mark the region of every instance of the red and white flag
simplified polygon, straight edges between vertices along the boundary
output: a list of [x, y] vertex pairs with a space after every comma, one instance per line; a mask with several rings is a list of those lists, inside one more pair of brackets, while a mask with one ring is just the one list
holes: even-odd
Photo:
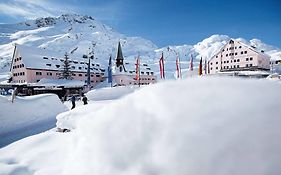
[[176, 64], [177, 78], [181, 78], [181, 71], [180, 62], [178, 54], [177, 53]]
[[200, 77], [202, 74], [202, 56], [199, 63], [199, 66], [198, 73]]
[[160, 73], [160, 78], [163, 79], [161, 78], [165, 79], [165, 74], [164, 65], [164, 61], [163, 52], [162, 55], [159, 61]]
[[205, 59], [204, 68], [204, 72], [206, 76], [207, 73], [207, 60]]
[[139, 78], [140, 66], [140, 59], [141, 58], [137, 57], [136, 62], [136, 75], [135, 79], [138, 80], [139, 80], [140, 76]]
[[191, 56], [189, 68], [190, 71], [193, 71], [193, 57], [191, 53]]

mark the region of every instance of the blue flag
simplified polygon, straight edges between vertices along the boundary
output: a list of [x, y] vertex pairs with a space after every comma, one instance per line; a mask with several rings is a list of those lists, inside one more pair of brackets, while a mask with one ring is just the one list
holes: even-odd
[[90, 58], [89, 58], [87, 72], [87, 84], [89, 87], [91, 83], [90, 78]]
[[108, 70], [108, 83], [112, 83], [112, 64], [111, 55], [109, 59]]

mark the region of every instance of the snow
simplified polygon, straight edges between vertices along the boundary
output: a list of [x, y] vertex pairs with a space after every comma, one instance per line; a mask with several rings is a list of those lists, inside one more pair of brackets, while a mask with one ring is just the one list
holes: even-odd
[[161, 174], [168, 175], [172, 174], [183, 175], [214, 175], [246, 175], [253, 174], [257, 175], [280, 174], [281, 170], [280, 166], [281, 158], [280, 143], [281, 131], [280, 125], [281, 101], [280, 84], [273, 81], [263, 80], [255, 80], [219, 77], [199, 77], [175, 81], [168, 81], [145, 87], [119, 99], [112, 100], [108, 103], [104, 101], [78, 107], [64, 114], [63, 118], [58, 117], [58, 121], [63, 125], [73, 124], [71, 132], [61, 133], [50, 131], [18, 141], [0, 150], [0, 172], [4, 175], [13, 175], [19, 173], [47, 175], [48, 174], [77, 175], [96, 174], [103, 175], [116, 174], [129, 175]]
[[16, 96], [14, 102], [11, 101], [11, 96], [0, 96], [0, 104], [1, 108], [0, 113], [0, 135], [1, 139], [0, 142], [0, 146], [3, 146], [7, 141], [6, 139], [11, 140], [7, 137], [16, 136], [22, 134], [21, 132], [30, 132], [31, 126], [40, 125], [41, 123], [48, 122], [55, 119], [56, 115], [67, 110], [67, 109], [61, 102], [57, 96], [53, 94], [42, 94], [44, 95], [39, 95], [24, 97], [20, 97]]
[[48, 86], [53, 87], [51, 86], [56, 86], [73, 87], [82, 87], [86, 84], [85, 83], [84, 81], [74, 80], [58, 79], [48, 79], [44, 78], [42, 79], [37, 83], [35, 84], [37, 85]]

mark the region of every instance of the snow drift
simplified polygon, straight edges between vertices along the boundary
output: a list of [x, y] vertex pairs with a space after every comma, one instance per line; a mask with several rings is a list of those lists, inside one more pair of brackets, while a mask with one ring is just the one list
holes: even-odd
[[[281, 120], [281, 110], [280, 105], [281, 101], [280, 84], [265, 80], [250, 80], [210, 77], [212, 78], [193, 78], [182, 81], [165, 82], [143, 88], [119, 100], [112, 102], [101, 108], [94, 108], [90, 105], [69, 112], [70, 117], [82, 119], [75, 121], [76, 128], [69, 133], [62, 134], [50, 132], [25, 139], [0, 150], [0, 172], [5, 175], [20, 169], [30, 173], [46, 174], [85, 175], [90, 174], [109, 175], [113, 174], [132, 175], [158, 174], [165, 175], [215, 175], [246, 175], [253, 174], [257, 175], [280, 174], [281, 150], [281, 130], [280, 126]], [[18, 154], [24, 151], [24, 155]]]
[[14, 103], [12, 103], [10, 97], [0, 96], [0, 104], [1, 108], [0, 113], [0, 137], [12, 131], [22, 128], [26, 127], [35, 123], [38, 123], [48, 119], [53, 118], [54, 119], [56, 115], [67, 110], [65, 106], [61, 102], [57, 96], [53, 94], [43, 94], [39, 95], [24, 97], [16, 97]]

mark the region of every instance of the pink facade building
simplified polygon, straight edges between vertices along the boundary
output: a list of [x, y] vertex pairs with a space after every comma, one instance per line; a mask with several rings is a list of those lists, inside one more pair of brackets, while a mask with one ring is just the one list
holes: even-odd
[[[39, 82], [42, 78], [49, 79], [59, 79], [61, 73], [63, 68], [64, 55], [57, 53], [36, 48], [19, 45], [16, 45], [14, 51], [10, 70], [12, 75], [11, 83], [34, 83]], [[77, 59], [70, 56], [70, 61], [72, 76], [73, 80], [87, 81], [88, 58], [83, 58]], [[100, 64], [91, 63], [90, 68], [90, 77], [91, 85], [95, 85], [100, 82], [104, 81], [105, 69], [101, 68]]]
[[208, 65], [209, 65], [209, 69], [208, 69], [210, 74], [216, 74], [221, 72], [246, 71], [250, 71], [263, 70], [268, 71], [270, 68], [270, 57], [267, 55], [262, 52], [264, 51], [258, 51], [254, 48], [256, 47], [249, 46], [233, 39], [231, 39], [225, 46], [221, 48], [221, 50], [210, 59]]

